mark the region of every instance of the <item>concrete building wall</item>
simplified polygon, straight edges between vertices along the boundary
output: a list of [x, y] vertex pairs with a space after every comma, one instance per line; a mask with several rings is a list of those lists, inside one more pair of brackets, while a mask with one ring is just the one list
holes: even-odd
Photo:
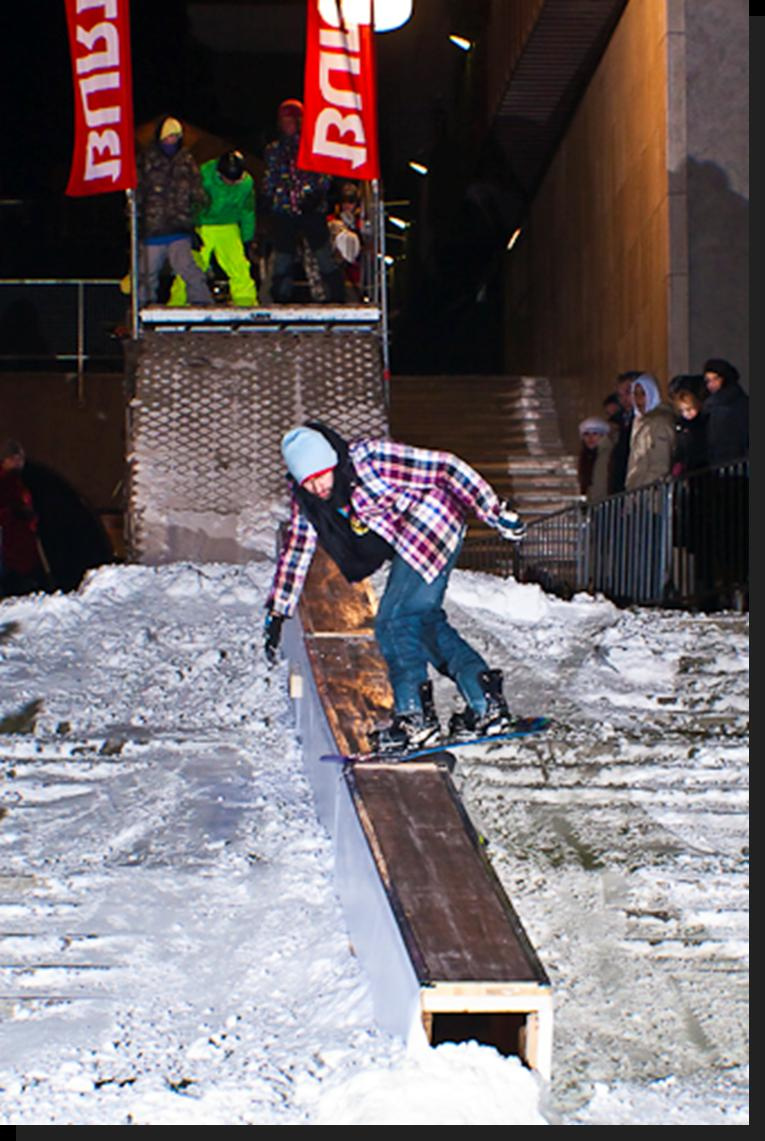
[[[742, 367], [748, 359], [746, 242], [748, 189], [747, 151], [748, 43], [744, 0], [630, 0], [588, 89], [539, 189], [522, 237], [506, 257], [506, 372], [548, 375], [554, 384], [566, 446], [578, 448], [576, 426], [580, 417], [598, 412], [619, 371], [635, 367], [656, 373], [664, 392], [671, 375], [700, 369], [706, 355], [726, 356]], [[707, 84], [708, 73], [721, 68], [725, 75]], [[729, 95], [731, 76], [736, 76], [742, 88]]]
[[[748, 388], [749, 358], [749, 4], [744, 0], [674, 0], [670, 5], [670, 61], [681, 55], [685, 81], [685, 148], [676, 145], [677, 165], [670, 164], [670, 185], [685, 182], [687, 201], [688, 268], [688, 363], [695, 372], [710, 355], [732, 360], [741, 372], [743, 386]], [[674, 132], [677, 123], [670, 107], [670, 129]]]

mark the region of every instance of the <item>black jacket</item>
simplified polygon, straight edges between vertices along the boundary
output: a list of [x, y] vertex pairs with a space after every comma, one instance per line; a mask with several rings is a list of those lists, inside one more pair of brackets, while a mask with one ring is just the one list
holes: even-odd
[[618, 424], [619, 431], [611, 453], [609, 464], [609, 481], [608, 488], [609, 494], [614, 494], [624, 491], [629, 454], [630, 442], [633, 414], [622, 411], [611, 419]]
[[707, 425], [707, 439], [709, 463], [714, 465], [740, 459], [748, 455], [749, 439], [748, 412], [749, 399], [746, 393], [736, 381], [726, 383], [718, 392], [709, 394], [703, 407]]
[[676, 476], [708, 467], [709, 461], [707, 435], [707, 419], [703, 410], [698, 416], [690, 420], [678, 418], [676, 425], [676, 440], [673, 458], [672, 474]]
[[360, 522], [354, 515], [351, 506], [351, 493], [356, 477], [346, 441], [336, 432], [319, 421], [308, 421], [306, 426], [321, 432], [332, 446], [338, 456], [332, 493], [328, 500], [322, 500], [300, 485], [290, 476], [291, 483], [302, 512], [316, 530], [319, 543], [334, 561], [348, 582], [362, 581], [380, 567], [393, 553], [391, 546], [380, 536]]

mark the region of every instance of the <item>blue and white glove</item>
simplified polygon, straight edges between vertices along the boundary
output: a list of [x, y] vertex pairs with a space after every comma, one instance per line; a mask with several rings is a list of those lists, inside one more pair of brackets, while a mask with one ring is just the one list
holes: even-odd
[[517, 512], [512, 509], [507, 502], [503, 502], [497, 518], [496, 524], [500, 534], [505, 539], [516, 542], [522, 540], [526, 534], [526, 527]]

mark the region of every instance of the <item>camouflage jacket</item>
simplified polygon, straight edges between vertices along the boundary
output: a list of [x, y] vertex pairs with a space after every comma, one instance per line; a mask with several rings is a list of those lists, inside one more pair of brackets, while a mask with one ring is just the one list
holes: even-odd
[[178, 233], [191, 233], [194, 229], [196, 213], [208, 204], [208, 197], [203, 187], [198, 166], [188, 149], [183, 148], [170, 158], [164, 154], [157, 144], [151, 144], [138, 154], [137, 161], [137, 185], [136, 196], [139, 237], [146, 238]]

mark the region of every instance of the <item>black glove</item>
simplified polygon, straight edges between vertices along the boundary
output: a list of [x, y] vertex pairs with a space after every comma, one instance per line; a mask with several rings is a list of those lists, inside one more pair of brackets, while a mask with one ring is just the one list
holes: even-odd
[[268, 611], [266, 615], [264, 626], [264, 648], [266, 657], [270, 664], [275, 664], [278, 658], [277, 650], [280, 641], [282, 625], [285, 617], [273, 611]]
[[497, 525], [500, 535], [504, 538], [513, 541], [520, 541], [526, 536], [526, 527], [518, 515], [507, 502], [503, 502], [497, 520]]

